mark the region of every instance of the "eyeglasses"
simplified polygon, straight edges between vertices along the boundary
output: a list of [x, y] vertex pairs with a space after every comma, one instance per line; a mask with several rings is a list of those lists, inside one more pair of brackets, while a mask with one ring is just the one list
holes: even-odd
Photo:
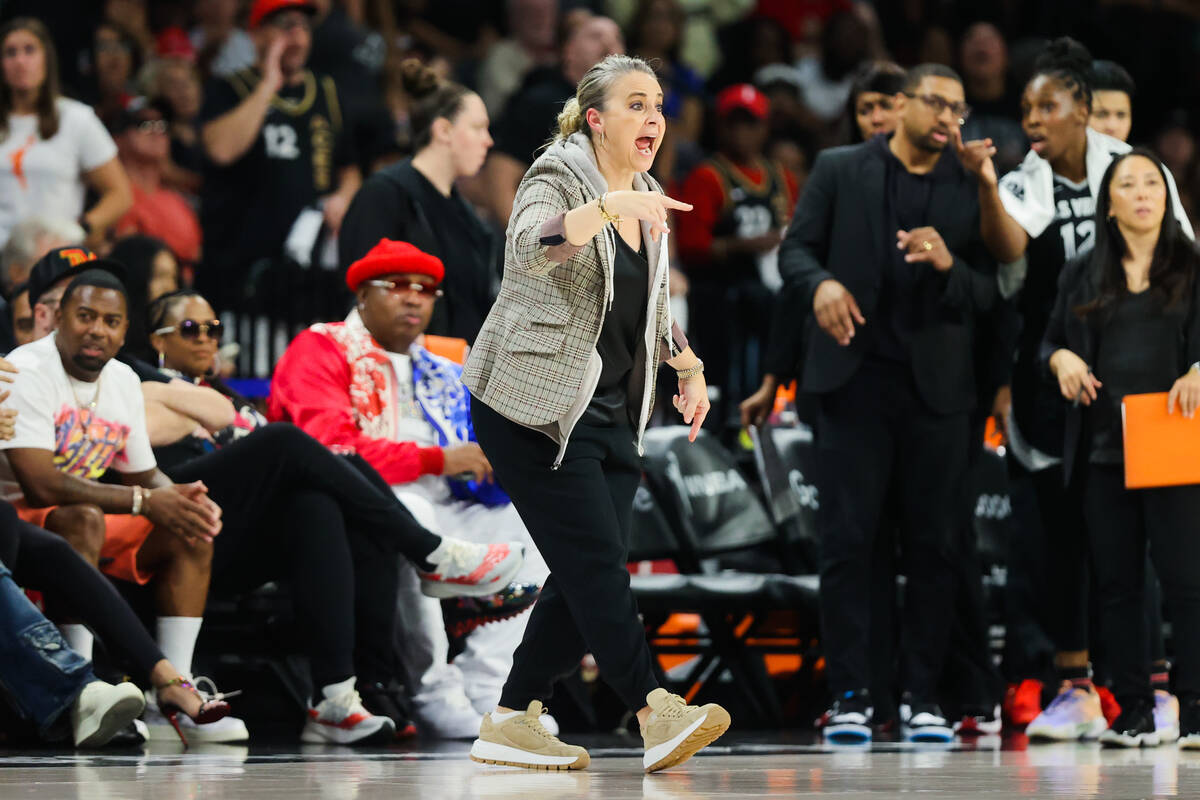
[[198, 339], [202, 334], [219, 343], [223, 337], [224, 325], [220, 320], [213, 320], [205, 323], [189, 319], [180, 322], [179, 324], [160, 328], [154, 331], [154, 335], [164, 335], [170, 333], [178, 332], [180, 336], [186, 339]]
[[381, 288], [398, 295], [413, 292], [423, 297], [438, 298], [443, 296], [443, 291], [434, 284], [429, 284], [413, 282], [409, 283], [381, 280], [370, 280], [365, 283], [370, 286]]
[[958, 120], [960, 125], [964, 124], [972, 110], [970, 106], [964, 102], [952, 102], [938, 95], [928, 94], [919, 95], [905, 92], [907, 97], [919, 99], [939, 115], [948, 109]]
[[144, 120], [138, 123], [136, 127], [139, 132], [157, 134], [166, 134], [168, 127], [168, 123], [161, 118], [156, 120]]

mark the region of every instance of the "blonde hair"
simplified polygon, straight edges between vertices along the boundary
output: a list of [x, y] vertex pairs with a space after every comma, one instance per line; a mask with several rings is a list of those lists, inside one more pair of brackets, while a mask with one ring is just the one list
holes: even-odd
[[586, 118], [587, 110], [594, 108], [601, 109], [611, 88], [620, 77], [631, 72], [642, 72], [657, 78], [653, 68], [645, 61], [640, 58], [624, 55], [609, 55], [588, 70], [578, 84], [575, 97], [568, 99], [557, 118], [557, 132], [552, 141], [561, 141], [578, 132], [591, 134]]

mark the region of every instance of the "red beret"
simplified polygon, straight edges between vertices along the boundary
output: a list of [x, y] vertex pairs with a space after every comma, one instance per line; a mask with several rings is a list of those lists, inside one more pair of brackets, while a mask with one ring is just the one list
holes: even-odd
[[363, 282], [382, 276], [393, 274], [418, 274], [430, 276], [440, 284], [444, 276], [444, 265], [440, 259], [424, 252], [407, 242], [389, 240], [385, 238], [380, 240], [378, 244], [350, 266], [346, 275], [346, 282], [351, 291], [356, 291]]

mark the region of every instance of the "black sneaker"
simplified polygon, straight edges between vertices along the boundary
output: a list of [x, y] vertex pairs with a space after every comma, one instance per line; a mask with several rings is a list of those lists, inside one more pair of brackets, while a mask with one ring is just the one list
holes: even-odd
[[1099, 740], [1103, 746], [1132, 748], [1144, 746], [1158, 746], [1160, 742], [1153, 714], [1153, 701], [1144, 697], [1120, 698], [1121, 712], [1108, 729], [1100, 735]]
[[1200, 750], [1200, 696], [1180, 697], [1181, 710], [1180, 715], [1180, 732], [1179, 745], [1180, 749]]
[[411, 721], [407, 699], [404, 695], [403, 690], [398, 687], [377, 682], [359, 681], [356, 688], [359, 693], [363, 707], [373, 715], [390, 718], [395, 725], [395, 738], [400, 739], [413, 738], [417, 733], [416, 725]]
[[869, 692], [864, 689], [859, 691], [848, 691], [834, 701], [831, 707], [823, 716], [819, 722], [824, 738], [828, 741], [841, 744], [862, 743], [871, 741], [872, 736], [871, 721], [873, 712]]
[[448, 635], [453, 638], [464, 637], [477, 627], [511, 618], [527, 610], [538, 598], [541, 589], [535, 584], [518, 583], [514, 582], [498, 593], [481, 597], [456, 597], [442, 600], [443, 618]]
[[906, 740], [912, 742], [925, 742], [944, 743], [953, 741], [954, 733], [948, 721], [937, 704], [917, 699], [906, 693], [902, 699], [900, 714], [903, 734]]

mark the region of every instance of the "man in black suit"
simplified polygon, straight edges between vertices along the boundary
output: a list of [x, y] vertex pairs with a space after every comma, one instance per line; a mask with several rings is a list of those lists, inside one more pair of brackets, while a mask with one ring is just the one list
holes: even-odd
[[820, 450], [821, 609], [828, 679], [835, 699], [825, 732], [830, 739], [870, 739], [869, 592], [871, 554], [886, 497], [895, 497], [907, 582], [901, 636], [900, 676], [905, 693], [900, 712], [911, 740], [948, 740], [953, 734], [934, 699], [951, 623], [954, 573], [950, 558], [960, 514], [970, 438], [969, 413], [976, 402], [973, 341], [977, 318], [1000, 302], [988, 255], [981, 238], [975, 182], [954, 157], [955, 130], [967, 113], [961, 81], [953, 69], [925, 64], [910, 71], [900, 101], [900, 123], [894, 135], [823, 152], [816, 161], [781, 250], [779, 268], [787, 284], [784, 294], [813, 309], [805, 335], [800, 391], [817, 397], [817, 443]]

